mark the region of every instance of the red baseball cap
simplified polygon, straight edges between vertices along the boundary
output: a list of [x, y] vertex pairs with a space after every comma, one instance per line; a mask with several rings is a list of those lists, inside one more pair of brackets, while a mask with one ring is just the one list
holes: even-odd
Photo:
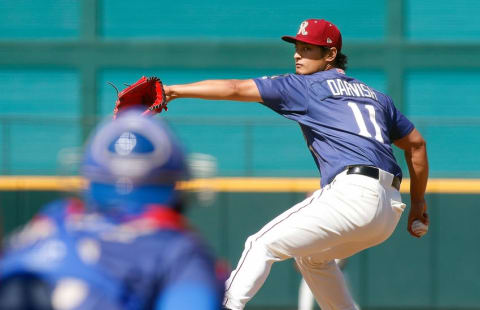
[[298, 41], [310, 44], [322, 46], [332, 47], [336, 47], [339, 53], [342, 47], [342, 38], [341, 34], [339, 30], [334, 24], [323, 19], [309, 19], [302, 22], [297, 33], [295, 37], [291, 36], [283, 36], [282, 39], [290, 43], [294, 43]]

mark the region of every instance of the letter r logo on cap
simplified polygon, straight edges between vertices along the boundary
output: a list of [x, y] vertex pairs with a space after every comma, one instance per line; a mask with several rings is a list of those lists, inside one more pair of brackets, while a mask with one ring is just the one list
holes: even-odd
[[308, 23], [309, 22], [305, 21], [301, 23], [299, 30], [297, 34], [308, 35], [308, 32], [306, 30], [307, 25], [308, 27]]

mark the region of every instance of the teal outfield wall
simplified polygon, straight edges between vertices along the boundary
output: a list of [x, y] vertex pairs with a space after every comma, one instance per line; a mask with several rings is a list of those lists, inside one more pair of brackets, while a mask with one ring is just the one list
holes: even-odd
[[[64, 170], [57, 154], [66, 147], [68, 151], [81, 147], [93, 126], [103, 117], [111, 114], [116, 92], [107, 82], [112, 82], [121, 88], [124, 83], [132, 83], [142, 75], [158, 75], [167, 84], [184, 83], [213, 78], [250, 78], [293, 71], [292, 46], [278, 39], [283, 34], [294, 34], [301, 20], [311, 17], [323, 17], [336, 23], [343, 32], [344, 51], [349, 57], [348, 73], [391, 95], [399, 108], [414, 121], [427, 139], [430, 151], [431, 175], [435, 177], [480, 177], [480, 165], [475, 157], [480, 151], [478, 140], [480, 132], [480, 96], [475, 86], [480, 83], [480, 32], [480, 2], [468, 0], [449, 1], [445, 0], [370, 0], [366, 1], [344, 0], [330, 2], [302, 1], [301, 5], [290, 0], [206, 1], [184, 0], [180, 1], [54, 0], [0, 0], [0, 174], [56, 174]], [[173, 102], [165, 116], [183, 140], [188, 151], [212, 154], [217, 157], [220, 176], [317, 176], [313, 162], [303, 143], [298, 127], [258, 104], [179, 100]]]
[[[407, 213], [404, 214], [398, 227], [390, 239], [378, 246], [353, 256], [349, 261], [345, 271], [347, 279], [357, 302], [365, 309], [389, 310], [400, 309], [408, 310], [419, 309], [448, 309], [455, 310], [480, 308], [480, 282], [478, 278], [480, 271], [480, 250], [478, 243], [480, 236], [477, 221], [480, 211], [478, 207], [479, 195], [463, 195], [429, 194], [428, 199], [431, 224], [428, 235], [418, 240], [408, 235], [406, 228]], [[188, 216], [193, 224], [212, 246], [217, 256], [235, 266], [240, 256], [246, 238], [260, 229], [264, 224], [284, 210], [303, 199], [304, 193], [218, 193], [212, 205], [205, 206], [192, 204], [188, 212]], [[268, 310], [277, 310], [296, 309], [297, 294], [300, 277], [290, 260], [275, 264], [265, 285], [247, 309]], [[0, 191], [0, 208], [4, 221], [4, 227], [7, 232], [27, 220], [42, 205], [54, 198], [64, 195], [57, 192], [10, 192]]]

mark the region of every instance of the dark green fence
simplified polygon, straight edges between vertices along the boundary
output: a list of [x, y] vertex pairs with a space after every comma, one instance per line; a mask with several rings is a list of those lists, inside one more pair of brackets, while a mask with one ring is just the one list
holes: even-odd
[[[480, 272], [478, 242], [480, 234], [476, 220], [480, 213], [478, 206], [479, 195], [429, 194], [428, 199], [431, 224], [428, 235], [420, 239], [412, 238], [406, 231], [407, 209], [392, 237], [383, 244], [360, 253], [350, 258], [345, 271], [347, 279], [357, 302], [365, 309], [453, 309], [480, 309], [480, 301], [478, 276]], [[188, 216], [194, 225], [207, 239], [218, 256], [225, 259], [234, 267], [239, 259], [246, 238], [257, 231], [268, 221], [278, 214], [304, 198], [304, 193], [218, 193], [214, 203], [208, 206], [196, 205], [194, 202], [188, 212]], [[290, 260], [275, 264], [265, 285], [249, 305], [248, 309], [296, 309], [298, 288], [300, 277]], [[63, 193], [22, 191], [21, 192], [0, 192], [1, 209], [4, 220], [4, 227], [7, 232], [27, 220], [43, 204]], [[403, 198], [408, 201], [408, 195]]]

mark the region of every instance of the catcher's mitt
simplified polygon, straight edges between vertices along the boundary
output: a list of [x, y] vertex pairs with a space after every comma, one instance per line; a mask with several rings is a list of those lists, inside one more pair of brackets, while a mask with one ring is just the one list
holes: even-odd
[[146, 109], [141, 115], [152, 115], [168, 110], [163, 85], [159, 78], [155, 77], [148, 77], [143, 76], [138, 81], [124, 89], [118, 94], [118, 98], [115, 105], [113, 119], [117, 119], [118, 115], [126, 110], [133, 108]]

